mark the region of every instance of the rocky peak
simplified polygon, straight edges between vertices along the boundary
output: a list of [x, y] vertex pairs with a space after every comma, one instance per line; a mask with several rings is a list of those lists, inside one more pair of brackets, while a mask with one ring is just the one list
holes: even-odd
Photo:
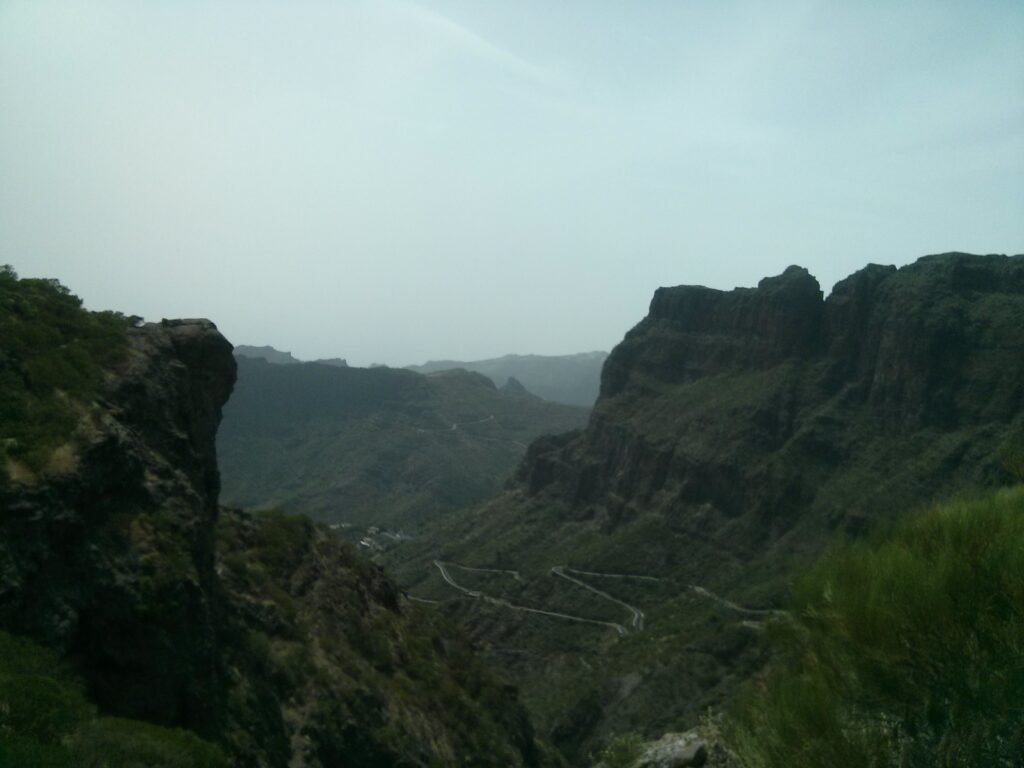
[[[833, 477], [838, 462], [861, 456], [866, 464], [873, 451], [919, 450], [894, 448], [895, 439], [915, 440], [928, 431], [933, 451], [945, 446], [945, 455], [916, 465], [906, 456], [878, 472], [914, 470], [900, 482], [909, 491], [914, 483], [981, 481], [999, 476], [997, 452], [1024, 410], [1024, 256], [983, 256], [955, 253], [925, 257], [903, 268], [870, 265], [837, 284], [825, 301], [815, 280], [803, 268], [793, 267], [751, 289], [723, 291], [687, 286], [657, 290], [649, 313], [611, 353], [604, 369], [601, 395], [588, 431], [562, 446], [540, 446], [530, 451], [518, 474], [532, 494], [549, 486], [581, 505], [609, 496], [639, 504], [678, 480], [680, 500], [708, 500], [725, 510], [806, 507], [820, 492], [812, 481], [792, 479], [773, 484], [749, 479], [755, 463], [764, 462], [760, 472], [793, 479], [820, 472], [820, 478]], [[970, 436], [988, 434], [987, 450]]]
[[819, 339], [824, 300], [818, 282], [803, 267], [791, 266], [780, 275], [761, 280], [757, 287], [722, 291], [699, 286], [660, 287], [654, 294], [648, 315], [612, 352], [603, 369], [601, 397], [608, 397], [622, 391], [634, 371], [679, 383], [738, 368], [772, 365], [791, 356], [805, 356], [815, 350]]

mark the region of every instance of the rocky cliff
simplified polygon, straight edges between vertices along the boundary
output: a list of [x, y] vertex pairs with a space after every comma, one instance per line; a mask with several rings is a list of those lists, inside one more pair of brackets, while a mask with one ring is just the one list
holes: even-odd
[[1002, 477], [1001, 456], [1015, 447], [1024, 399], [1024, 259], [947, 254], [924, 258], [903, 269], [871, 265], [836, 285], [827, 300], [807, 271], [795, 266], [753, 288], [726, 292], [687, 286], [657, 290], [647, 317], [614, 350], [604, 368], [601, 399], [588, 430], [562, 447], [535, 446], [519, 471], [529, 494], [555, 493], [580, 509], [602, 504], [626, 513], [633, 504], [709, 504], [727, 518], [748, 515], [775, 520], [780, 528], [796, 522], [801, 510], [818, 506], [819, 522], [856, 524], [859, 517], [946, 493], [958, 485], [992, 484]]
[[79, 660], [94, 699], [111, 712], [207, 730], [222, 707], [215, 626], [214, 540], [219, 482], [213, 444], [222, 406], [234, 385], [235, 369], [230, 346], [209, 321], [174, 321], [128, 329], [128, 348], [118, 365], [108, 371], [95, 407], [85, 411], [61, 450], [65, 457], [61, 468], [0, 489], [3, 537], [0, 541], [0, 624], [9, 631], [35, 638]]
[[[20, 281], [8, 270], [0, 287], [8, 335], [0, 340], [0, 372], [18, 385], [0, 401], [0, 435], [5, 453], [0, 482], [0, 629], [54, 649], [72, 668], [101, 714], [190, 729], [225, 748], [234, 764], [259, 766], [454, 765], [540, 765], [546, 763], [515, 693], [478, 666], [464, 641], [435, 617], [416, 609], [378, 568], [362, 561], [329, 531], [303, 518], [219, 510], [215, 434], [237, 372], [229, 343], [205, 320], [168, 321], [134, 328], [125, 318], [104, 317], [103, 339], [117, 351], [102, 358], [81, 339], [100, 338], [92, 315], [54, 281]], [[5, 676], [0, 683], [0, 756], [9, 755], [10, 739], [43, 738], [40, 748], [73, 764], [85, 735], [22, 732], [28, 699]], [[56, 701], [35, 676], [26, 681], [34, 701]], [[47, 430], [23, 430], [26, 414], [48, 415]], [[93, 373], [89, 387], [77, 385], [83, 371]]]
[[[724, 291], [685, 286], [657, 290], [647, 315], [613, 351], [604, 366], [600, 396], [586, 430], [533, 442], [509, 491], [489, 504], [448, 521], [391, 557], [409, 591], [439, 599], [452, 596], [430, 559], [479, 568], [517, 569], [520, 579], [482, 581], [474, 571], [458, 572], [461, 585], [507, 602], [463, 602], [456, 615], [501, 665], [519, 678], [541, 729], [578, 762], [612, 733], [639, 730], [649, 737], [691, 727], [708, 706], [725, 707], [738, 683], [765, 663], [759, 623], [786, 598], [790, 574], [837, 536], [853, 535], [960, 490], [1001, 484], [1011, 480], [1007, 459], [1024, 451], [1024, 257], [943, 254], [900, 268], [871, 265], [838, 284], [827, 298], [808, 271], [795, 266], [753, 288]], [[511, 611], [508, 604], [572, 615], [572, 619]]]

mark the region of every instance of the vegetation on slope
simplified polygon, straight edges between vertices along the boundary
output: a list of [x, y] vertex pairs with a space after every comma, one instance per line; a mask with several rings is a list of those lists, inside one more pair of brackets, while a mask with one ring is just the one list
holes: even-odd
[[865, 768], [956, 766], [1014, 766], [1024, 753], [1024, 532], [1024, 487], [1018, 486], [974, 500], [949, 502], [873, 538], [837, 546], [795, 584], [791, 622], [780, 622], [774, 630], [784, 656], [775, 670], [747, 692], [730, 729], [729, 737], [745, 768], [789, 768], [796, 765]]
[[[518, 683], [540, 733], [581, 765], [614, 734], [637, 730], [646, 739], [691, 728], [708, 708], [727, 709], [740, 684], [769, 658], [756, 613], [738, 611], [690, 587], [701, 587], [744, 609], [778, 609], [789, 594], [791, 574], [809, 565], [836, 535], [862, 533], [880, 519], [898, 519], [907, 511], [966, 490], [1005, 485], [1013, 474], [1008, 462], [1024, 433], [1024, 257], [982, 257], [949, 253], [900, 269], [871, 266], [838, 285], [827, 301], [806, 272], [794, 268], [756, 288], [725, 292], [683, 287], [659, 290], [650, 315], [615, 349], [604, 368], [608, 390], [596, 405], [587, 430], [569, 438], [536, 440], [507, 492], [479, 508], [458, 511], [386, 554], [386, 562], [411, 594], [438, 600]], [[522, 580], [505, 579], [503, 594], [460, 573], [460, 584], [523, 605], [616, 622], [628, 620], [626, 610], [609, 601], [586, 611], [582, 589], [573, 611], [571, 586], [550, 573], [562, 565], [588, 572], [656, 577], [659, 582], [584, 576], [583, 580], [646, 612], [645, 627], [622, 638], [607, 627], [519, 612], [459, 594], [440, 578], [434, 559], [470, 566], [519, 570]]]
[[117, 362], [126, 351], [126, 329], [131, 321], [118, 313], [106, 312], [95, 313], [84, 310], [80, 299], [54, 279], [19, 279], [11, 266], [0, 266], [0, 484], [6, 481], [15, 468], [12, 460], [34, 471], [44, 470], [55, 460], [54, 453], [66, 440], [88, 408], [102, 380], [105, 367]]
[[134, 720], [99, 716], [70, 671], [50, 650], [0, 631], [0, 766], [33, 766], [37, 768], [129, 768], [136, 765], [154, 768], [226, 768], [230, 764], [220, 749], [187, 731], [161, 727]]
[[[71, 458], [58, 473], [45, 464], [33, 475], [19, 462], [19, 478], [0, 487], [0, 629], [39, 644], [0, 636], [0, 766], [167, 767], [255, 766], [437, 766], [448, 765], [539, 766], [547, 763], [514, 691], [482, 670], [466, 644], [437, 618], [406, 602], [384, 573], [360, 560], [333, 532], [304, 519], [271, 514], [257, 519], [231, 510], [218, 514], [214, 435], [236, 374], [230, 345], [209, 321], [167, 321], [135, 328], [118, 316], [92, 315], [54, 281], [19, 281], [5, 269], [4, 370], [18, 379], [6, 397], [5, 427], [34, 437], [32, 445], [67, 447]], [[31, 433], [31, 409], [40, 403], [72, 414]]]
[[[233, 754], [264, 753], [288, 758], [301, 735], [305, 765], [435, 765], [518, 766], [547, 764], [534, 743], [532, 729], [513, 693], [485, 671], [466, 643], [453, 635], [436, 614], [407, 602], [378, 567], [368, 563], [330, 531], [304, 517], [268, 512], [253, 516], [225, 509], [218, 525], [222, 580], [235, 617], [229, 664], [234, 685], [228, 697], [232, 720], [242, 725], [228, 730]], [[253, 722], [265, 723], [259, 730], [251, 727]]]
[[225, 503], [246, 507], [272, 507], [307, 513], [323, 521], [407, 528], [438, 514], [483, 500], [497, 492], [519, 461], [529, 441], [546, 432], [562, 432], [585, 424], [587, 410], [498, 391], [483, 375], [455, 371], [426, 376], [403, 370], [383, 368], [343, 368], [317, 364], [277, 365], [239, 357], [237, 386], [224, 411], [224, 420], [217, 439]]

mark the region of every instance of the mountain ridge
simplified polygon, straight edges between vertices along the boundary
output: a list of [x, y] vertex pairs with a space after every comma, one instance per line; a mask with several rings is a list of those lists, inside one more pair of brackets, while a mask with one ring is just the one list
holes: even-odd
[[461, 369], [479, 372], [487, 376], [498, 386], [502, 386], [509, 378], [514, 378], [530, 392], [544, 399], [565, 404], [591, 407], [597, 397], [601, 367], [608, 353], [599, 351], [566, 355], [528, 355], [510, 354], [495, 358], [473, 361], [433, 360], [420, 365], [405, 366], [410, 370], [426, 373], [452, 369]]
[[483, 499], [498, 492], [524, 452], [529, 441], [543, 432], [557, 432], [581, 426], [589, 415], [584, 409], [545, 401], [512, 388], [499, 390], [491, 379], [479, 373], [457, 369], [425, 374], [395, 368], [335, 368], [314, 364], [278, 366], [260, 361], [239, 359], [239, 383], [227, 407], [218, 442], [226, 500], [237, 505], [301, 510], [329, 523], [411, 529], [430, 517]]
[[[1010, 481], [1001, 456], [1020, 448], [1024, 433], [1024, 256], [931, 255], [901, 269], [872, 265], [839, 282], [827, 300], [806, 270], [795, 266], [753, 288], [723, 291], [687, 286], [658, 289], [647, 316], [613, 350], [604, 366], [601, 394], [586, 429], [533, 442], [506, 493], [474, 510], [461, 512], [386, 556], [410, 592], [442, 601], [451, 595], [430, 560], [476, 568], [515, 569], [521, 579], [484, 582], [470, 569], [458, 583], [512, 603], [620, 623], [628, 633], [619, 639], [598, 626], [514, 615], [498, 604], [464, 600], [448, 609], [520, 684], [541, 731], [578, 763], [611, 733], [642, 729], [649, 737], [692, 727], [706, 707], [725, 707], [739, 682], [766, 663], [765, 649], [735, 607], [753, 611], [780, 608], [792, 570], [813, 558], [835, 535], [854, 535], [942, 496]], [[581, 612], [557, 568], [593, 574], [576, 578], [646, 614], [642, 631], [625, 627], [623, 608], [605, 600]]]

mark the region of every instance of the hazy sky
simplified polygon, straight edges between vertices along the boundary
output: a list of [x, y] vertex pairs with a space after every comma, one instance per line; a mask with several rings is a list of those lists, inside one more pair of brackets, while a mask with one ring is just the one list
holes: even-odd
[[144, 0], [63, 2], [0, 0], [0, 258], [26, 276], [56, 276], [95, 308], [112, 308], [149, 317], [210, 316], [234, 343], [272, 344], [304, 358], [342, 356], [357, 364], [488, 357], [508, 352], [556, 354], [612, 347], [644, 314], [655, 287], [690, 282], [731, 289], [800, 263], [817, 275], [824, 289], [869, 261], [901, 264], [946, 250], [1024, 252], [1024, 2], [786, 2], [537, 0], [305, 1]]

